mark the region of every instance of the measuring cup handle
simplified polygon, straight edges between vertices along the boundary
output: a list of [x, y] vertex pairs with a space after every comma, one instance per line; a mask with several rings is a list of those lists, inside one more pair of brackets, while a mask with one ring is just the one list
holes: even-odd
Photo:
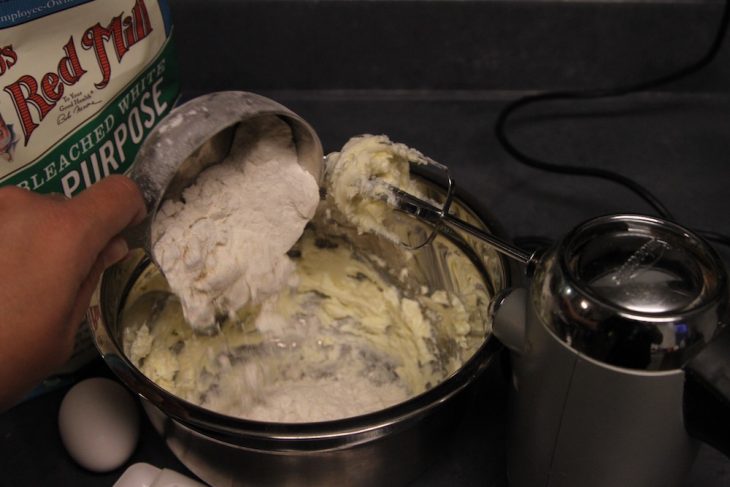
[[129, 227], [122, 231], [120, 236], [125, 240], [129, 249], [143, 249], [148, 252], [150, 246], [148, 241], [149, 237], [148, 233], [149, 231], [149, 223], [146, 218], [142, 222], [136, 225]]
[[690, 435], [708, 444], [730, 457], [730, 388], [730, 325], [726, 325], [684, 368], [685, 374], [685, 383], [683, 401], [683, 408], [685, 427]]

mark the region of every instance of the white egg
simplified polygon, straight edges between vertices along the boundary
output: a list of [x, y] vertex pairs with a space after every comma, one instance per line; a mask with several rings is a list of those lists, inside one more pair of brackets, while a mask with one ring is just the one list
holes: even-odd
[[65, 447], [73, 459], [84, 468], [97, 472], [106, 472], [118, 468], [128, 460], [135, 448], [139, 437], [139, 413], [137, 404], [129, 392], [121, 384], [105, 378], [92, 378], [80, 382], [70, 389], [61, 403], [58, 420], [60, 436]]

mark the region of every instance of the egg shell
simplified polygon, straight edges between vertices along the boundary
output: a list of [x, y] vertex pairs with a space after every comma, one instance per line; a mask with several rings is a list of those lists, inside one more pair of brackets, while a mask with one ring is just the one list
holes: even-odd
[[70, 389], [61, 403], [58, 420], [60, 436], [65, 447], [72, 458], [81, 466], [94, 472], [106, 472], [118, 468], [127, 461], [135, 449], [139, 436], [139, 413], [137, 404], [131, 395], [121, 384], [106, 378], [92, 378], [80, 382]]

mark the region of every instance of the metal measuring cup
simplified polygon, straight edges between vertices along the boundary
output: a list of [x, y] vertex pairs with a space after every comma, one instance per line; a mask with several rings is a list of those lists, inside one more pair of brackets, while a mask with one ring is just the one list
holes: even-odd
[[151, 228], [161, 203], [167, 199], [178, 199], [184, 189], [191, 185], [202, 171], [226, 158], [230, 151], [235, 132], [242, 121], [250, 122], [258, 118], [277, 117], [286, 123], [290, 128], [299, 163], [320, 184], [323, 172], [323, 151], [321, 143], [314, 129], [298, 115], [275, 101], [254, 93], [239, 91], [223, 91], [202, 95], [175, 108], [153, 129], [141, 147], [129, 176], [140, 187], [147, 210], [147, 215], [141, 223], [127, 230], [124, 235], [130, 249], [141, 248], [157, 264], [152, 251]]

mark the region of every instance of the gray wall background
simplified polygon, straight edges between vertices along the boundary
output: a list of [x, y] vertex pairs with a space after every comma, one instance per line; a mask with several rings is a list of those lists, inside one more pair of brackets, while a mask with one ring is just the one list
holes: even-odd
[[[656, 0], [622, 1], [487, 0], [473, 1], [219, 0], [214, 1], [170, 0], [186, 87], [190, 92], [213, 89], [286, 90], [509, 90], [568, 89], [624, 83], [651, 77], [697, 59], [709, 45], [719, 20], [724, 0], [660, 1]], [[699, 77], [671, 88], [684, 90], [727, 91], [730, 87], [730, 53], [724, 48], [721, 59]]]

